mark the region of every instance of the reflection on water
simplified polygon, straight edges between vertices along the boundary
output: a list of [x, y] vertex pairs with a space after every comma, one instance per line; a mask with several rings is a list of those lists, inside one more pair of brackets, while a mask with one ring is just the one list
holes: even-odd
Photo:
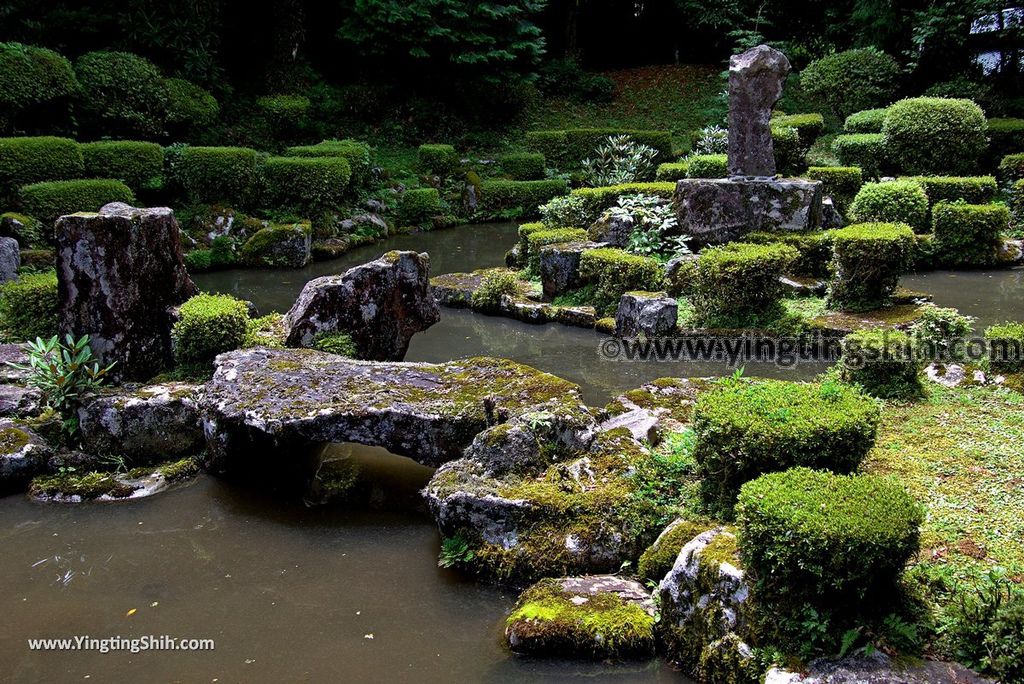
[[941, 271], [905, 276], [901, 283], [908, 288], [933, 294], [935, 305], [958, 308], [962, 313], [978, 318], [976, 326], [980, 329], [1009, 320], [1024, 321], [1024, 267], [1010, 270], [980, 271]]

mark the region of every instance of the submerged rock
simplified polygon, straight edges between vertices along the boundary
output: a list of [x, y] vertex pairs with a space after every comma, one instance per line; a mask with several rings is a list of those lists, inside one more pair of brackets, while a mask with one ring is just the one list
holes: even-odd
[[393, 251], [374, 261], [350, 269], [342, 275], [319, 277], [307, 283], [285, 318], [289, 346], [310, 346], [318, 334], [340, 332], [350, 334], [361, 358], [382, 361], [394, 361], [404, 359], [411, 337], [416, 333], [428, 328], [440, 319], [439, 309], [431, 294], [429, 278], [429, 258], [426, 254]]
[[642, 334], [648, 337], [662, 337], [670, 334], [677, 328], [678, 306], [677, 301], [663, 293], [641, 292], [626, 292], [620, 299], [616, 312], [616, 335], [623, 337], [635, 337]]
[[172, 309], [196, 293], [196, 287], [188, 275], [183, 262], [178, 224], [169, 208], [134, 208], [122, 203], [104, 205], [98, 213], [79, 213], [59, 218], [56, 227], [60, 331], [76, 336], [89, 335], [93, 351], [103, 363], [117, 362], [109, 377], [123, 379], [144, 379], [152, 376], [173, 360], [171, 346]]
[[594, 575], [541, 580], [524, 592], [506, 621], [505, 637], [511, 650], [517, 653], [541, 656], [613, 659], [648, 657], [654, 655], [655, 642], [654, 631], [656, 608], [648, 592], [637, 582], [610, 575]]
[[205, 442], [199, 405], [202, 387], [184, 383], [169, 383], [143, 387], [130, 392], [98, 396], [84, 402], [78, 411], [79, 425], [83, 446], [94, 453], [123, 455], [133, 464], [148, 464], [200, 453], [205, 446]]
[[960, 664], [930, 660], [918, 661], [897, 661], [881, 651], [877, 650], [870, 654], [860, 653], [840, 659], [821, 659], [813, 661], [808, 665], [806, 672], [794, 672], [779, 668], [770, 669], [764, 678], [764, 684], [991, 684], [991, 680], [982, 677]]
[[24, 491], [33, 477], [45, 470], [48, 460], [52, 454], [52, 449], [42, 438], [31, 429], [12, 420], [0, 419], [0, 494], [20, 491]]

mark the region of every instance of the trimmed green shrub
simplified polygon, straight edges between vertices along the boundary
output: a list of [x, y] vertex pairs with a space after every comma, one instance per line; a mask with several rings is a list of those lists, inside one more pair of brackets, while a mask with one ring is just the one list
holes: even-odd
[[486, 218], [501, 217], [508, 218], [537, 215], [539, 206], [560, 195], [565, 195], [568, 191], [567, 183], [561, 179], [525, 181], [501, 180], [488, 179], [481, 182], [478, 189], [478, 213]]
[[927, 233], [930, 229], [929, 202], [928, 197], [921, 185], [913, 180], [904, 179], [888, 182], [865, 184], [858, 192], [850, 208], [850, 217], [857, 222], [903, 223], [908, 225], [917, 233]]
[[347, 160], [351, 169], [351, 184], [356, 185], [365, 185], [370, 179], [372, 160], [370, 146], [365, 143], [349, 139], [340, 140], [325, 140], [314, 145], [296, 146], [287, 148], [287, 156], [300, 157], [342, 157]]
[[792, 275], [815, 278], [827, 278], [832, 257], [831, 233], [825, 231], [801, 233], [785, 231], [780, 233], [765, 232], [748, 234], [743, 238], [745, 242], [764, 245], [773, 244], [787, 245], [797, 251], [798, 255], [789, 266], [785, 273]]
[[0, 119], [9, 125], [21, 114], [35, 111], [42, 106], [53, 107], [60, 100], [71, 97], [76, 92], [77, 83], [71, 63], [61, 55], [49, 49], [13, 42], [0, 43], [0, 112]]
[[889, 107], [883, 126], [887, 158], [893, 161], [903, 171], [911, 175], [952, 174], [969, 174], [977, 169], [979, 159], [987, 144], [985, 114], [978, 105], [969, 100], [934, 98], [912, 98], [900, 101]]
[[274, 209], [293, 209], [308, 215], [337, 208], [343, 203], [352, 173], [347, 159], [340, 157], [270, 157], [263, 164], [264, 185], [263, 204]]
[[660, 290], [663, 277], [662, 268], [655, 259], [631, 254], [623, 250], [614, 248], [599, 248], [582, 252], [580, 264], [580, 274], [582, 278], [596, 285], [594, 303], [599, 313], [609, 314], [615, 311], [623, 293], [630, 291], [656, 291]]
[[40, 220], [46, 225], [51, 225], [59, 216], [80, 212], [95, 212], [106, 204], [113, 202], [135, 203], [135, 197], [130, 188], [119, 180], [109, 179], [81, 179], [77, 180], [55, 181], [44, 182], [23, 186], [20, 191], [20, 204], [24, 212]]
[[796, 128], [773, 125], [771, 129], [773, 144], [773, 153], [778, 173], [787, 176], [793, 176], [798, 174], [807, 166], [804, 159], [805, 147]]
[[452, 175], [457, 171], [460, 165], [460, 160], [454, 146], [445, 144], [422, 144], [418, 150], [418, 165], [422, 171], [444, 177]]
[[863, 184], [862, 171], [860, 167], [810, 167], [807, 171], [807, 177], [813, 180], [821, 181], [824, 195], [832, 198], [837, 210], [844, 215]]
[[1004, 204], [968, 204], [961, 202], [940, 202], [933, 208], [933, 220], [936, 254], [942, 264], [952, 267], [981, 267], [995, 264], [1001, 244], [1001, 236], [1009, 230], [1010, 211]]
[[834, 381], [819, 384], [765, 380], [725, 379], [699, 395], [693, 411], [693, 427], [696, 437], [694, 456], [700, 476], [702, 498], [717, 515], [730, 517], [741, 485], [766, 473], [802, 466], [825, 469], [845, 473], [854, 472], [874, 444], [881, 413], [876, 402], [853, 388]]
[[260, 176], [260, 156], [255, 150], [239, 147], [201, 147], [192, 146], [181, 149], [177, 162], [177, 180], [192, 200], [205, 203], [222, 203], [230, 205], [244, 206], [254, 199]]
[[565, 228], [563, 229], [532, 231], [526, 237], [527, 248], [525, 253], [529, 269], [532, 274], [539, 274], [540, 262], [540, 249], [547, 245], [571, 242], [586, 241], [588, 237], [587, 231], [582, 229]]
[[168, 78], [164, 82], [167, 98], [167, 128], [172, 133], [182, 135], [191, 135], [213, 125], [218, 119], [220, 112], [219, 103], [211, 93], [188, 80], [179, 78]]
[[133, 53], [110, 51], [97, 51], [82, 55], [75, 63], [75, 72], [81, 88], [76, 111], [83, 127], [95, 135], [109, 135], [128, 138], [139, 137], [157, 137], [163, 134], [167, 115], [168, 95], [162, 74], [152, 62]]
[[276, 94], [257, 98], [256, 107], [271, 126], [276, 134], [291, 133], [301, 127], [310, 111], [312, 106], [310, 99], [304, 95], [284, 94]]
[[886, 166], [886, 151], [884, 138], [881, 134], [866, 133], [862, 134], [850, 134], [837, 136], [832, 143], [832, 150], [843, 165], [860, 167], [865, 175], [871, 178], [877, 178]]
[[0, 285], [0, 335], [5, 341], [20, 342], [40, 338], [47, 339], [58, 334], [58, 281], [54, 271], [21, 275], [17, 279]]
[[[549, 130], [547, 131], [530, 131], [526, 133], [525, 140], [526, 147], [532, 151], [542, 154], [548, 163], [561, 170], [568, 170], [571, 166], [567, 150], [565, 130]], [[582, 158], [575, 161], [577, 167]]]
[[179, 317], [172, 329], [172, 341], [175, 359], [179, 363], [192, 363], [212, 360], [218, 354], [242, 347], [245, 340], [249, 322], [248, 304], [229, 295], [219, 295], [200, 293], [183, 303], [179, 310]]
[[518, 227], [519, 247], [522, 258], [525, 259], [529, 248], [528, 239], [531, 234], [542, 231], [554, 229], [553, 227], [541, 222], [532, 222], [522, 224]]
[[808, 97], [822, 104], [836, 117], [841, 120], [855, 112], [888, 104], [896, 95], [900, 74], [900, 66], [892, 57], [873, 48], [862, 48], [835, 53], [811, 62], [800, 74], [801, 86]]
[[573, 129], [549, 131], [527, 131], [525, 143], [529, 150], [542, 153], [549, 164], [562, 171], [570, 171], [579, 168], [583, 160], [591, 156], [597, 147], [606, 141], [609, 136], [628, 135], [636, 142], [653, 148], [658, 151], [657, 162], [666, 162], [672, 159], [672, 151], [671, 132], [664, 130], [646, 130], [603, 128], [599, 129]]
[[693, 288], [692, 300], [698, 325], [711, 328], [727, 328], [762, 327], [781, 316], [781, 300], [784, 290], [779, 279], [799, 256], [797, 249], [781, 244], [768, 244], [730, 243], [720, 247], [706, 248], [700, 252]]
[[46, 136], [22, 137], [0, 138], [0, 193], [11, 193], [22, 185], [51, 180], [62, 180], [81, 177], [84, 171], [83, 157], [79, 145], [73, 140], [66, 138]]
[[357, 348], [350, 334], [342, 332], [321, 332], [316, 335], [311, 343], [312, 348], [316, 350], [349, 358], [357, 358], [358, 352]]
[[1024, 119], [1018, 118], [992, 118], [987, 120], [989, 143], [989, 157], [994, 160], [999, 159], [1008, 154], [1024, 152]]
[[916, 358], [913, 340], [904, 332], [886, 328], [875, 328], [852, 332], [842, 340], [842, 359], [840, 365], [840, 376], [844, 382], [859, 386], [870, 395], [884, 399], [910, 399], [919, 396], [923, 391], [918, 371], [920, 365]]
[[728, 164], [727, 155], [721, 154], [719, 155], [696, 155], [688, 158], [686, 163], [687, 167], [686, 174], [686, 178], [724, 178], [728, 176]]
[[918, 183], [925, 191], [931, 207], [940, 202], [952, 202], [961, 201], [973, 204], [983, 204], [991, 202], [995, 197], [998, 190], [998, 185], [994, 176], [978, 176], [958, 177], [936, 176], [920, 176], [907, 178]]
[[164, 152], [162, 147], [156, 143], [136, 141], [101, 141], [81, 145], [86, 177], [95, 178], [111, 178], [120, 180], [134, 190], [138, 190], [160, 179], [163, 172]]
[[472, 293], [471, 304], [473, 309], [486, 312], [497, 312], [500, 308], [503, 295], [515, 296], [519, 291], [519, 281], [515, 273], [511, 271], [496, 271], [484, 276], [478, 288]]
[[[1016, 372], [1024, 370], [1024, 323], [1018, 322], [1006, 322], [1002, 324], [990, 326], [984, 330], [984, 337], [989, 347], [988, 367], [993, 371], [1000, 372]], [[0, 320], [4, 319], [0, 315]]]
[[441, 209], [439, 191], [434, 188], [415, 188], [406, 190], [401, 196], [399, 204], [398, 215], [399, 223], [404, 226], [420, 225], [439, 213]]
[[808, 113], [804, 114], [782, 115], [771, 118], [771, 127], [787, 127], [796, 129], [802, 144], [805, 148], [811, 146], [824, 131], [825, 127], [824, 117], [817, 113]]
[[826, 302], [829, 308], [856, 312], [877, 309], [887, 304], [909, 262], [914, 236], [909, 226], [902, 224], [878, 223], [864, 223], [850, 226], [831, 232], [833, 248], [832, 277]]
[[805, 633], [814, 627], [799, 623], [809, 606], [817, 619], [813, 625], [827, 624], [837, 636], [845, 629], [862, 623], [858, 618], [874, 612], [894, 598], [897, 583], [906, 563], [916, 555], [919, 545], [919, 528], [925, 518], [923, 509], [895, 479], [871, 475], [840, 475], [801, 467], [762, 476], [742, 486], [736, 507], [742, 563], [756, 586], [754, 601], [769, 630], [781, 632], [784, 644], [814, 640]]
[[849, 115], [845, 120], [843, 128], [844, 132], [848, 134], [881, 133], [887, 111], [887, 107], [860, 111]]
[[545, 160], [542, 154], [534, 152], [512, 153], [503, 155], [499, 158], [499, 162], [505, 174], [513, 180], [535, 180], [544, 178], [545, 172]]
[[675, 192], [676, 182], [645, 182], [590, 188], [578, 188], [571, 191], [571, 196], [581, 198], [585, 201], [584, 212], [588, 225], [598, 219], [604, 211], [616, 205], [621, 196], [638, 194], [655, 196], [671, 200]]
[[688, 177], [688, 162], [678, 162], [664, 163], [659, 165], [656, 171], [656, 181], [677, 181]]
[[1024, 153], [1005, 155], [1001, 160], [998, 169], [999, 178], [1003, 181], [1009, 183], [1024, 179]]

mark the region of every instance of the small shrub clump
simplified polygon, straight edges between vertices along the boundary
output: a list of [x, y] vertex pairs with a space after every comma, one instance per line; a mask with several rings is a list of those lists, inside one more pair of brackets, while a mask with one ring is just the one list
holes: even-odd
[[177, 160], [177, 180], [192, 200], [205, 203], [224, 203], [230, 206], [244, 206], [254, 198], [260, 175], [260, 156], [254, 149], [236, 147], [193, 147], [183, 147]]
[[312, 348], [316, 350], [349, 358], [357, 358], [358, 352], [357, 348], [350, 334], [343, 332], [321, 332], [316, 335], [311, 343]]
[[727, 161], [727, 155], [721, 154], [715, 155], [696, 155], [687, 159], [686, 178], [724, 178], [728, 176]]
[[402, 195], [399, 204], [398, 215], [399, 223], [404, 226], [413, 226], [422, 224], [440, 212], [440, 196], [438, 190], [434, 188], [414, 188], [405, 191]]
[[865, 184], [857, 194], [850, 208], [850, 216], [854, 221], [862, 222], [902, 223], [908, 225], [917, 233], [927, 233], [930, 229], [929, 199], [920, 184], [910, 180], [898, 180], [896, 181]]
[[935, 360], [943, 362], [964, 362], [968, 356], [963, 346], [953, 344], [953, 340], [962, 340], [972, 333], [975, 318], [963, 315], [956, 308], [944, 308], [929, 304], [923, 307], [920, 317], [911, 326], [910, 333], [920, 358], [926, 360]]
[[5, 341], [21, 342], [38, 338], [47, 339], [58, 333], [58, 282], [55, 272], [47, 272], [22, 275], [15, 280], [0, 285], [0, 333]]
[[0, 111], [0, 122], [9, 126], [16, 124], [20, 126], [31, 123], [29, 119], [41, 115], [48, 109], [56, 109], [57, 104], [67, 100], [76, 92], [78, 86], [72, 66], [66, 58], [49, 49], [13, 42], [0, 43]]
[[790, 246], [798, 252], [798, 256], [787, 268], [786, 273], [799, 276], [818, 278], [827, 278], [830, 274], [830, 266], [832, 259], [831, 233], [827, 231], [818, 231], [805, 233], [795, 232], [772, 233], [768, 232], [750, 233], [744, 236], [744, 241], [756, 244], [780, 244]]
[[506, 154], [499, 157], [499, 162], [504, 173], [512, 180], [536, 180], [544, 178], [545, 172], [545, 160], [543, 154], [526, 152]]
[[166, 123], [168, 131], [172, 136], [189, 138], [216, 123], [220, 113], [220, 105], [214, 96], [206, 90], [188, 80], [179, 78], [171, 78], [164, 81], [167, 98], [167, 118]]
[[655, 180], [664, 182], [669, 181], [677, 181], [688, 177], [688, 162], [685, 161], [681, 162], [673, 162], [660, 164], [656, 169]]
[[909, 262], [915, 235], [906, 224], [868, 223], [854, 225], [831, 232], [833, 248], [832, 276], [827, 297], [827, 304], [830, 308], [848, 311], [866, 311], [879, 308], [887, 304]]
[[976, 170], [980, 157], [987, 145], [987, 126], [984, 112], [972, 100], [938, 98], [912, 98], [899, 101], [888, 109], [883, 127], [887, 156], [906, 173], [913, 175], [969, 174]]
[[247, 303], [231, 296], [201, 293], [184, 302], [179, 309], [179, 318], [172, 328], [172, 340], [175, 358], [178, 363], [192, 363], [209, 361], [217, 355], [243, 346], [249, 327], [249, 314]]
[[422, 144], [418, 150], [418, 160], [419, 168], [424, 172], [444, 177], [450, 176], [458, 170], [460, 163], [459, 157], [453, 145], [439, 144]]
[[852, 113], [845, 120], [843, 128], [844, 132], [848, 134], [861, 134], [865, 133], [874, 134], [881, 133], [887, 111], [887, 108], [875, 108]]
[[1002, 324], [990, 326], [984, 330], [984, 336], [989, 348], [988, 366], [992, 371], [1001, 372], [1018, 372], [1024, 370], [1024, 323], [1018, 322], [1006, 322]]
[[580, 264], [580, 274], [583, 279], [595, 284], [594, 305], [600, 313], [614, 313], [623, 294], [630, 291], [659, 291], [663, 278], [662, 268], [659, 263], [653, 258], [631, 254], [623, 250], [614, 248], [599, 248], [586, 251], [582, 254]]
[[873, 48], [862, 48], [835, 53], [811, 62], [800, 74], [801, 86], [811, 99], [822, 104], [836, 117], [841, 120], [858, 111], [889, 104], [896, 94], [900, 75], [900, 67], [894, 58]]
[[794, 248], [781, 244], [765, 244], [731, 243], [726, 245], [702, 250], [697, 261], [697, 268], [692, 287], [692, 300], [698, 325], [714, 328], [762, 327], [780, 318], [783, 289], [779, 279], [800, 254]]
[[473, 309], [485, 312], [496, 312], [500, 309], [502, 297], [506, 295], [513, 296], [519, 292], [519, 281], [514, 272], [508, 271], [500, 271], [487, 274], [483, 279], [479, 287], [473, 292], [471, 302]]
[[351, 176], [351, 167], [344, 157], [271, 157], [265, 161], [263, 168], [264, 194], [264, 204], [275, 209], [292, 209], [307, 215], [338, 208], [344, 201]]
[[883, 170], [888, 167], [884, 137], [879, 133], [859, 133], [839, 135], [833, 140], [831, 149], [843, 165], [860, 167], [868, 178], [878, 178]]
[[920, 396], [923, 391], [918, 371], [920, 366], [914, 344], [910, 336], [901, 331], [881, 328], [856, 331], [846, 336], [842, 342], [842, 359], [839, 373], [843, 381], [860, 387], [870, 395], [884, 399], [912, 399]]
[[107, 179], [80, 179], [76, 180], [40, 182], [22, 187], [20, 193], [20, 203], [24, 212], [40, 220], [45, 224], [52, 224], [59, 216], [80, 212], [95, 212], [107, 203], [120, 202], [134, 205], [135, 197], [130, 188], [119, 180]]
[[821, 181], [824, 195], [832, 198], [836, 208], [841, 213], [845, 213], [850, 206], [863, 184], [863, 176], [861, 167], [810, 167], [807, 172], [807, 177], [813, 180]]
[[541, 223], [549, 229], [560, 228], [586, 228], [593, 220], [589, 214], [585, 199], [575, 195], [561, 195], [553, 198], [545, 204], [539, 207]]
[[853, 472], [874, 445], [880, 418], [878, 403], [853, 388], [831, 380], [821, 383], [797, 383], [771, 380], [757, 381], [730, 378], [719, 382], [711, 389], [699, 395], [693, 412], [693, 426], [696, 436], [694, 455], [702, 478], [701, 491], [705, 502], [718, 514], [730, 516], [741, 486], [765, 473], [785, 470], [797, 466], [821, 468], [843, 473]]
[[779, 115], [772, 118], [771, 123], [772, 127], [795, 128], [803, 146], [809, 147], [821, 136], [825, 129], [824, 117], [817, 113], [807, 113], [805, 114]]
[[937, 259], [944, 265], [952, 267], [983, 267], [995, 264], [1001, 244], [1001, 237], [1010, 227], [1010, 210], [1004, 204], [968, 204], [961, 202], [939, 202], [933, 210], [934, 239]]
[[158, 183], [163, 173], [164, 149], [157, 143], [137, 141], [99, 141], [81, 145], [85, 175], [92, 178], [108, 178], [121, 180], [135, 191]]

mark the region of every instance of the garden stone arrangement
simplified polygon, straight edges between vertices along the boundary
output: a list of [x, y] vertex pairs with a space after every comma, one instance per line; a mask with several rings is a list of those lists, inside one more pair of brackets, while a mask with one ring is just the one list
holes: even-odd
[[[1006, 289], [1024, 260], [1024, 119], [994, 118], [968, 97], [948, 97], [963, 83], [933, 83], [926, 96], [899, 98], [912, 69], [873, 49], [834, 52], [778, 40], [800, 52], [759, 45], [729, 59], [728, 108], [676, 107], [672, 119], [638, 126], [510, 129], [494, 151], [442, 116], [449, 143], [426, 142], [405, 154], [333, 135], [348, 129], [349, 91], [322, 83], [303, 96], [294, 71], [282, 70], [283, 92], [241, 98], [221, 115], [214, 95], [129, 53], [87, 53], [57, 79], [27, 78], [69, 88], [0, 115], [0, 184], [0, 253], [0, 510], [11, 512], [9, 576], [60, 566], [57, 582], [10, 592], [17, 605], [56, 589], [87, 604], [96, 587], [76, 594], [75, 563], [95, 563], [60, 526], [128, 515], [141, 549], [160, 534], [163, 563], [180, 542], [192, 591], [146, 577], [132, 604], [189, 613], [200, 595], [232, 620], [298, 609], [295, 639], [305, 678], [324, 678], [313, 659], [331, 657], [304, 631], [312, 622], [349, 661], [330, 672], [358, 680], [401, 661], [409, 641], [428, 641], [431, 663], [451, 653], [421, 634], [452, 628], [432, 614], [483, 599], [493, 613], [460, 632], [459, 643], [481, 633], [524, 680], [541, 672], [648, 675], [717, 684], [1024, 682], [1023, 363], [1024, 323], [976, 318], [934, 303], [958, 288], [906, 288], [998, 278]], [[609, 345], [755, 338], [804, 346], [826, 341], [842, 358], [788, 376], [785, 365], [666, 362], [664, 373], [597, 355]], [[407, 595], [402, 581], [383, 582], [393, 567], [424, 559], [413, 539], [426, 526], [431, 559], [416, 611], [382, 612], [382, 594]], [[68, 61], [49, 49], [0, 42], [0, 70], [61, 68]], [[145, 108], [128, 97], [102, 107], [106, 83], [150, 73], [161, 87]], [[371, 555], [374, 577], [359, 578], [350, 524], [412, 554]], [[503, 245], [482, 264], [474, 221], [509, 220]], [[220, 650], [285, 681], [299, 676], [244, 644]], [[222, 525], [245, 544], [248, 557], [227, 557], [202, 536]], [[556, 91], [585, 77], [561, 64], [538, 79]], [[37, 527], [47, 531], [41, 560], [14, 551]], [[297, 586], [335, 597], [315, 621]], [[605, 105], [637, 94], [629, 74], [617, 74]], [[257, 670], [218, 660], [213, 678], [247, 679]], [[391, 511], [382, 490], [406, 485], [416, 502]], [[999, 315], [1020, 310], [1014, 295], [985, 291]], [[19, 135], [70, 106], [76, 115], [34, 135]], [[530, 40], [525, 12], [493, 13], [515, 19], [514, 44]], [[143, 620], [119, 595], [106, 619]], [[461, 235], [453, 260], [429, 230]], [[183, 500], [183, 529], [156, 521]], [[412, 136], [416, 107], [401, 101], [401, 129]], [[201, 663], [168, 679], [206, 678]], [[978, 89], [986, 107], [1016, 107]], [[216, 601], [243, 595], [252, 613]], [[708, 92], [721, 89], [715, 70], [705, 71]], [[796, 63], [801, 88], [783, 92]], [[968, 339], [985, 353], [972, 358], [960, 343]], [[417, 45], [401, 54], [433, 59]]]

